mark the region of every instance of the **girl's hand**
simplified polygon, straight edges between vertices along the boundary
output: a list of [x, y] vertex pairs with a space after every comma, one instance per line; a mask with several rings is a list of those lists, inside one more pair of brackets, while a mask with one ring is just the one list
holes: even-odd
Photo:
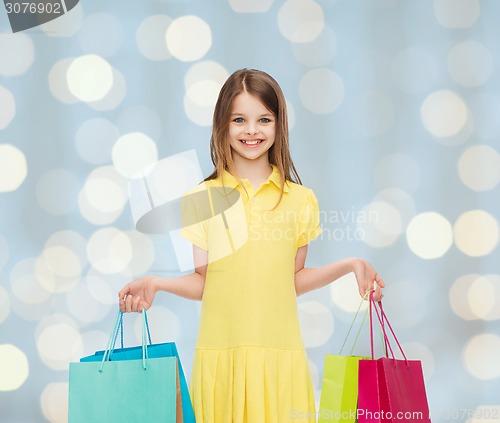
[[143, 309], [148, 310], [151, 306], [154, 300], [157, 289], [154, 276], [146, 276], [133, 281], [124, 286], [118, 293], [120, 310], [123, 312], [141, 312]]
[[[365, 296], [366, 292], [375, 288], [374, 295], [375, 301], [379, 301], [383, 298], [383, 294], [381, 288], [385, 288], [385, 284], [381, 277], [379, 276], [371, 264], [363, 260], [359, 259], [354, 259], [353, 264], [353, 272], [356, 278], [360, 295], [363, 297]], [[376, 282], [376, 286], [374, 288], [374, 282]]]

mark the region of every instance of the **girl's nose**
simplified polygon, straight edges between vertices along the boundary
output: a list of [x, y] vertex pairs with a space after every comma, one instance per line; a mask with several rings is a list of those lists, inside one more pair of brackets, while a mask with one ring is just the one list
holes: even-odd
[[257, 130], [255, 126], [253, 125], [248, 125], [246, 128], [246, 133], [249, 135], [253, 135], [257, 133]]

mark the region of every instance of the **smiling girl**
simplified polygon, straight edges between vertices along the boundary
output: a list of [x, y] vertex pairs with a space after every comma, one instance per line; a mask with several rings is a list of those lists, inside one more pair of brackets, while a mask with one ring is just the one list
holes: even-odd
[[[205, 423], [277, 423], [293, 421], [315, 422], [315, 402], [308, 362], [300, 332], [296, 296], [324, 286], [350, 272], [354, 272], [361, 296], [377, 282], [375, 297], [380, 300], [383, 282], [370, 264], [361, 259], [349, 258], [318, 268], [305, 268], [308, 244], [321, 233], [318, 204], [313, 191], [303, 186], [291, 159], [288, 140], [288, 125], [285, 99], [277, 82], [266, 72], [244, 69], [232, 74], [222, 88], [215, 108], [210, 148], [215, 170], [195, 191], [207, 191], [208, 198], [237, 190], [239, 207], [232, 207], [220, 214], [212, 213], [210, 218], [191, 222], [183, 228], [183, 236], [192, 242], [195, 272], [179, 278], [143, 277], [127, 284], [119, 293], [120, 309], [125, 312], [140, 311], [150, 307], [158, 290], [188, 298], [202, 300], [202, 309], [192, 377], [191, 392], [197, 421]], [[191, 196], [185, 207], [198, 214], [205, 206]]]

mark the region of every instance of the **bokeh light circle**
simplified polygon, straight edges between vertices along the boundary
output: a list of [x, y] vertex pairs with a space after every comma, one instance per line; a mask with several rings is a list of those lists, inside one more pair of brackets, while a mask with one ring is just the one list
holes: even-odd
[[453, 234], [451, 225], [445, 217], [436, 212], [427, 212], [416, 215], [410, 222], [406, 230], [406, 236], [408, 245], [410, 249], [414, 254], [423, 259], [435, 259], [443, 256], [449, 249], [453, 242]]
[[299, 92], [300, 98], [304, 106], [313, 113], [321, 114], [325, 114], [333, 112], [339, 107], [343, 100], [344, 96], [344, 84], [342, 78], [337, 74], [331, 70], [326, 68], [318, 68], [307, 72], [302, 78], [299, 84]]
[[77, 255], [69, 248], [65, 246], [55, 246], [43, 248], [42, 256], [48, 266], [56, 275], [64, 277], [74, 277], [80, 274], [82, 269], [81, 263]]
[[126, 95], [127, 91], [127, 86], [126, 81], [124, 76], [121, 72], [114, 68], [112, 68], [112, 77], [113, 83], [111, 88], [103, 98], [99, 100], [87, 103], [89, 107], [95, 110], [99, 111], [103, 111], [112, 110], [118, 107], [124, 99]]
[[2, 106], [0, 109], [0, 130], [4, 129], [11, 123], [15, 116], [16, 112], [16, 106], [15, 99], [12, 93], [4, 87], [0, 85], [0, 103]]
[[473, 257], [485, 256], [492, 252], [497, 246], [499, 238], [499, 226], [495, 217], [483, 210], [471, 210], [460, 215], [455, 223], [453, 229], [455, 241], [457, 248], [467, 255]]
[[432, 93], [425, 99], [421, 107], [421, 116], [424, 127], [434, 136], [439, 137], [450, 137], [459, 133], [464, 127], [468, 119], [468, 112], [467, 107], [463, 99], [457, 94], [448, 90], [440, 90]]
[[210, 80], [205, 80], [193, 84], [187, 89], [186, 96], [194, 103], [199, 106], [204, 107], [214, 107], [216, 101], [221, 87], [216, 81]]
[[40, 358], [45, 365], [51, 369], [56, 370], [67, 370], [69, 366], [69, 362], [78, 361], [82, 355], [83, 351], [82, 339], [80, 333], [73, 325], [61, 322], [52, 324], [40, 330], [36, 338], [36, 345]]
[[115, 169], [124, 176], [130, 178], [145, 168], [158, 160], [158, 153], [156, 143], [146, 135], [140, 132], [133, 132], [121, 136], [116, 142], [112, 150], [112, 158]]
[[68, 417], [68, 398], [69, 386], [67, 382], [54, 382], [48, 384], [43, 390], [40, 399], [40, 404], [43, 415], [50, 423], [67, 423]]
[[474, 377], [480, 380], [491, 380], [500, 378], [500, 362], [498, 358], [500, 355], [500, 337], [492, 333], [482, 333], [471, 338], [465, 346], [462, 353], [462, 357], [466, 370]]
[[322, 303], [318, 301], [307, 301], [298, 303], [298, 308], [300, 324], [303, 329], [303, 334], [304, 346], [307, 348], [312, 348], [324, 345], [331, 337], [334, 331], [334, 320], [331, 310]]
[[434, 12], [439, 23], [446, 28], [469, 28], [474, 25], [480, 15], [480, 4], [479, 0], [434, 0]]
[[27, 175], [28, 170], [27, 163], [24, 153], [19, 149], [13, 145], [9, 144], [0, 144], [0, 193], [14, 191], [18, 189], [24, 181]]
[[155, 61], [161, 61], [171, 58], [172, 56], [167, 47], [166, 42], [166, 33], [169, 26], [173, 20], [169, 16], [163, 15], [154, 15], [146, 18], [140, 23], [135, 34], [136, 44], [141, 54], [148, 59]]
[[175, 58], [184, 62], [189, 62], [202, 59], [208, 51], [212, 44], [212, 35], [210, 27], [205, 21], [198, 17], [193, 15], [188, 15], [175, 19], [169, 26], [166, 33], [166, 41], [168, 49]]
[[311, 42], [320, 34], [324, 27], [324, 15], [322, 7], [313, 0], [287, 0], [281, 7], [278, 13], [278, 27], [283, 36], [290, 41], [296, 43], [304, 43]]
[[477, 315], [471, 310], [468, 293], [471, 286], [473, 285], [474, 281], [480, 277], [480, 275], [474, 274], [467, 274], [462, 276], [461, 276], [455, 280], [449, 290], [448, 297], [451, 308], [456, 315], [465, 320], [473, 320], [477, 319]]
[[93, 268], [102, 273], [117, 273], [122, 271], [128, 266], [132, 256], [132, 246], [129, 237], [123, 232], [116, 228], [108, 227], [95, 231], [90, 238], [87, 245], [87, 253], [89, 261]]
[[0, 57], [2, 58], [0, 62], [0, 76], [9, 77], [19, 76], [24, 74], [29, 70], [33, 63], [35, 58], [35, 50], [33, 41], [28, 34], [22, 32], [12, 33], [0, 33]]
[[129, 237], [132, 248], [132, 256], [126, 268], [125, 272], [121, 272], [125, 275], [139, 276], [144, 274], [149, 270], [153, 263], [155, 258], [155, 247], [150, 237], [135, 230], [125, 232], [128, 237]]
[[107, 213], [113, 212], [122, 209], [127, 200], [120, 186], [112, 180], [107, 178], [94, 178], [88, 180], [84, 188], [86, 197], [90, 205], [97, 210]]
[[402, 220], [399, 211], [392, 205], [384, 201], [374, 201], [364, 206], [357, 219], [357, 227], [363, 235], [362, 240], [366, 244], [376, 248], [386, 247], [392, 245], [402, 232]]
[[466, 87], [475, 87], [484, 84], [490, 76], [493, 70], [493, 61], [491, 52], [482, 44], [476, 41], [467, 41], [457, 44], [453, 47], [448, 56], [448, 69], [451, 76], [454, 81], [459, 84]]
[[500, 154], [493, 148], [487, 145], [476, 145], [464, 151], [459, 160], [458, 165], [458, 172], [461, 180], [468, 188], [479, 192], [491, 190], [500, 182]]
[[230, 74], [220, 63], [213, 61], [205, 61], [192, 65], [184, 78], [184, 85], [186, 90], [186, 94], [184, 98], [184, 107], [187, 117], [196, 124], [202, 126], [210, 126], [212, 122], [214, 108], [220, 89]]
[[[330, 296], [333, 303], [342, 310], [346, 312], [353, 313], [357, 311], [360, 306], [361, 298], [358, 288], [357, 282], [354, 273], [351, 272], [335, 281], [336, 282], [329, 285]], [[361, 310], [365, 310], [369, 302], [363, 302], [361, 306]]]
[[83, 159], [92, 164], [104, 164], [111, 161], [111, 152], [113, 146], [120, 134], [118, 128], [108, 120], [103, 118], [93, 118], [82, 123], [76, 131], [75, 140], [76, 147], [78, 152]]
[[36, 195], [38, 203], [47, 213], [58, 216], [71, 213], [76, 207], [77, 198], [80, 187], [80, 181], [73, 173], [66, 169], [60, 169], [48, 170], [40, 177], [36, 185]]
[[68, 68], [66, 78], [69, 91], [78, 99], [84, 102], [94, 102], [103, 99], [111, 89], [113, 84], [113, 71], [111, 66], [106, 60], [99, 56], [94, 54], [87, 54], [74, 59]]
[[0, 373], [2, 376], [0, 379], [0, 391], [14, 391], [21, 387], [29, 376], [29, 363], [26, 354], [19, 348], [11, 344], [0, 344]]
[[[86, 285], [93, 298], [100, 303], [108, 306], [117, 304], [117, 292], [128, 282], [134, 279], [132, 275], [126, 273], [127, 268], [118, 273], [106, 274], [98, 271], [91, 267], [82, 283]], [[132, 247], [136, 247], [133, 244]]]
[[83, 188], [79, 193], [78, 202], [80, 211], [85, 219], [94, 224], [101, 225], [112, 223], [122, 214], [124, 206], [128, 198], [128, 189], [127, 180], [111, 166], [105, 166], [94, 169], [87, 178]]
[[10, 279], [12, 294], [23, 303], [31, 305], [41, 303], [48, 299], [55, 286], [55, 278], [53, 273], [43, 260], [36, 258], [26, 258], [17, 262], [12, 269], [10, 275]]
[[44, 279], [41, 279], [41, 283], [48, 291], [59, 293], [69, 291], [77, 284], [81, 277], [82, 270], [87, 267], [86, 241], [82, 235], [75, 231], [69, 230], [64, 230], [53, 233], [46, 242], [41, 255], [43, 259], [43, 264], [51, 270], [55, 278], [55, 282], [54, 287], [44, 283]]
[[48, 81], [50, 90], [53, 96], [60, 101], [67, 104], [77, 103], [79, 100], [73, 95], [68, 86], [67, 80], [67, 76], [68, 70], [70, 66], [73, 62], [73, 58], [67, 58], [56, 61], [51, 68], [48, 74]]
[[496, 320], [500, 319], [500, 307], [497, 306], [500, 302], [500, 275], [489, 275], [481, 276], [477, 275], [477, 276], [470, 285], [467, 292], [467, 298], [471, 312], [474, 314], [476, 319], [489, 320]]

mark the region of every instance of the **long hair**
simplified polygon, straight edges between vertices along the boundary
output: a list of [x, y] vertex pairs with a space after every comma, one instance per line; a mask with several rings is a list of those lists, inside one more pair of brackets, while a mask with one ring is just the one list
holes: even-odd
[[210, 144], [211, 158], [215, 168], [212, 174], [205, 179], [205, 181], [217, 178], [225, 170], [237, 177], [232, 158], [230, 144], [228, 138], [228, 132], [233, 102], [236, 96], [244, 92], [248, 93], [259, 99], [263, 104], [274, 116], [276, 120], [276, 131], [274, 143], [268, 151], [270, 163], [276, 165], [280, 173], [281, 187], [280, 202], [283, 195], [285, 181], [289, 181], [302, 184], [299, 176], [291, 158], [289, 147], [288, 120], [285, 97], [278, 83], [268, 74], [262, 71], [253, 69], [241, 69], [233, 73], [226, 81], [221, 89], [215, 108], [213, 118], [213, 126]]

